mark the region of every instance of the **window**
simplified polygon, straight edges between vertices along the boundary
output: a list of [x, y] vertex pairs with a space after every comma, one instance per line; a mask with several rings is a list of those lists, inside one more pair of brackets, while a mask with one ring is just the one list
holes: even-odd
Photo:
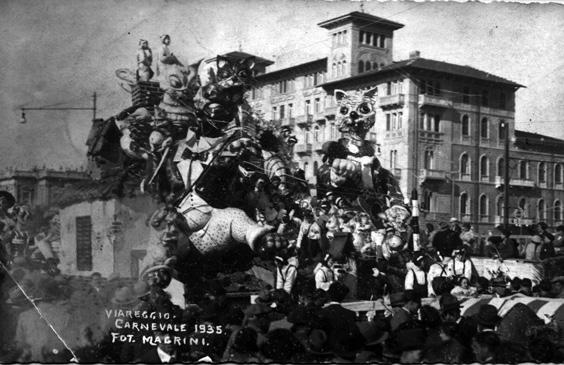
[[397, 158], [397, 150], [391, 150], [390, 153], [390, 169], [392, 169], [396, 168]]
[[307, 115], [311, 115], [311, 100], [306, 100], [305, 103], [305, 114]]
[[556, 164], [554, 170], [554, 183], [557, 184], [562, 184], [562, 165], [560, 164]]
[[359, 34], [359, 43], [363, 44], [364, 42], [365, 37], [365, 33], [364, 31], [360, 31]]
[[503, 214], [504, 208], [504, 199], [502, 195], [501, 195], [496, 198], [496, 215], [501, 217], [504, 213]]
[[400, 130], [402, 129], [403, 113], [404, 112], [399, 112], [398, 115], [398, 122], [397, 129]]
[[365, 38], [366, 36], [366, 42], [364, 42], [368, 45], [370, 45], [372, 41], [372, 33], [368, 32], [367, 31]]
[[480, 176], [483, 177], [488, 177], [489, 175], [489, 161], [488, 157], [484, 155], [480, 159]]
[[397, 83], [397, 93], [399, 93], [399, 94], [403, 93], [403, 80], [398, 80]]
[[488, 199], [486, 195], [484, 194], [483, 193], [480, 197], [479, 202], [479, 213], [481, 218], [487, 217], [488, 215]]
[[521, 211], [524, 218], [528, 217], [528, 205], [525, 198], [521, 198], [518, 202], [518, 207]]
[[554, 204], [554, 221], [559, 223], [562, 219], [561, 208], [561, 204], [559, 200], [556, 200]]
[[387, 82], [386, 87], [386, 95], [391, 95], [392, 91], [391, 84], [392, 84], [391, 82]]
[[309, 176], [309, 162], [304, 162], [304, 166], [303, 168], [305, 177], [308, 178]]
[[462, 135], [465, 136], [469, 136], [470, 134], [470, 123], [468, 115], [463, 115], [462, 120]]
[[333, 76], [336, 76], [337, 74], [337, 64], [334, 62], [332, 65], [332, 72]]
[[499, 124], [498, 133], [498, 139], [501, 140], [505, 140], [506, 136], [506, 130], [507, 126], [505, 121], [504, 120], [500, 120]]
[[499, 158], [497, 162], [497, 176], [502, 177], [504, 176], [505, 166], [505, 162], [504, 158]]
[[374, 34], [373, 37], [372, 42], [372, 46], [377, 47], [379, 43], [379, 38], [380, 40], [381, 36], [377, 34]]
[[291, 103], [289, 104], [288, 105], [288, 118], [292, 118], [293, 116], [293, 104]]
[[361, 59], [358, 64], [358, 71], [359, 73], [363, 73], [364, 71], [364, 63]]
[[433, 169], [434, 165], [434, 151], [430, 150], [426, 150], [424, 156], [424, 168], [427, 169]]
[[319, 134], [320, 130], [319, 126], [316, 125], [314, 128], [313, 133], [313, 141], [315, 142], [319, 142]]
[[370, 71], [371, 69], [371, 64], [368, 60], [366, 63], [366, 71]]
[[277, 107], [275, 106], [273, 107], [272, 108], [272, 120], [276, 120], [277, 116]]
[[314, 161], [313, 167], [314, 171], [314, 175], [317, 175], [318, 171], [318, 161]]
[[285, 115], [285, 107], [284, 105], [280, 105], [280, 120], [284, 119]]
[[18, 203], [22, 204], [33, 205], [34, 190], [33, 187], [22, 187], [18, 189]]
[[321, 103], [320, 98], [316, 98], [314, 101], [314, 113], [317, 114], [321, 112]]
[[523, 179], [527, 179], [529, 175], [528, 168], [528, 162], [526, 161], [520, 161], [519, 164], [519, 178], [525, 180]]
[[344, 75], [346, 72], [346, 62], [347, 64], [346, 60], [343, 60], [342, 63], [342, 74]]
[[486, 90], [482, 91], [481, 100], [481, 105], [485, 107], [488, 107], [489, 105], [489, 99], [488, 92], [489, 91]]
[[436, 132], [440, 132], [440, 124], [441, 116], [439, 114], [435, 114], [433, 119], [434, 121], [434, 129], [432, 129]]
[[386, 131], [390, 131], [391, 129], [391, 116], [388, 112], [386, 115]]
[[391, 124], [391, 128], [392, 130], [396, 130], [397, 128], [397, 115], [396, 113], [392, 113]]
[[431, 208], [432, 198], [432, 192], [429, 191], [425, 191], [424, 193], [423, 202], [423, 206], [422, 208], [429, 212], [433, 211], [432, 210]]
[[463, 89], [463, 93], [462, 102], [468, 104], [470, 100], [470, 91], [468, 87], [464, 87]]
[[540, 162], [538, 166], [538, 183], [541, 184], [546, 183], [546, 166], [544, 162]]
[[76, 243], [77, 265], [77, 269], [80, 271], [92, 271], [92, 224], [90, 216], [81, 216], [76, 218]]
[[383, 35], [382, 34], [379, 38], [379, 47], [381, 48], [385, 48], [386, 46], [386, 37]]
[[480, 134], [481, 138], [487, 139], [489, 136], [488, 120], [487, 118], [483, 118], [481, 121], [480, 128]]
[[470, 207], [468, 195], [465, 193], [461, 193], [459, 200], [459, 212], [461, 217], [463, 217], [467, 215], [469, 215], [469, 207]]
[[465, 153], [463, 153], [460, 158], [460, 172], [462, 176], [469, 176], [470, 174], [470, 161], [468, 155]]
[[545, 212], [545, 204], [543, 199], [541, 199], [538, 201], [537, 212], [537, 217], [538, 221], [543, 221], [546, 219]]
[[434, 85], [434, 95], [440, 96], [441, 94], [441, 86], [439, 81], [436, 81]]
[[304, 138], [305, 144], [310, 144], [311, 142], [312, 136], [310, 132], [308, 131], [304, 131]]

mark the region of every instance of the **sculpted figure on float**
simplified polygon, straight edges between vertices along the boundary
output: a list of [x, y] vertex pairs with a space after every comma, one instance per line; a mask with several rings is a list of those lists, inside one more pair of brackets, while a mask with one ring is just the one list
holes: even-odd
[[[182, 271], [194, 257], [200, 265], [207, 258], [232, 250], [242, 251], [242, 245], [259, 255], [272, 255], [276, 249], [286, 245], [268, 224], [260, 224], [251, 219], [257, 210], [269, 221], [275, 221], [278, 216], [268, 192], [264, 191], [261, 182], [275, 177], [284, 182], [287, 173], [288, 153], [295, 138], [286, 131], [282, 133], [261, 130], [256, 117], [245, 100], [245, 94], [249, 89], [253, 80], [254, 58], [234, 59], [217, 56], [215, 64], [181, 63], [169, 50], [170, 38], [165, 35], [159, 57], [157, 82], [144, 83], [132, 82], [131, 73], [122, 69], [116, 72], [132, 91], [134, 104], [112, 119], [121, 133], [120, 144], [127, 158], [144, 164], [141, 190], [150, 192], [165, 206], [154, 214], [150, 224], [161, 229], [161, 239], [149, 248], [145, 259], [146, 273], [150, 274], [164, 270], [168, 267]], [[137, 100], [135, 92], [140, 88], [150, 96]], [[168, 280], [157, 280], [162, 287], [168, 285]]]

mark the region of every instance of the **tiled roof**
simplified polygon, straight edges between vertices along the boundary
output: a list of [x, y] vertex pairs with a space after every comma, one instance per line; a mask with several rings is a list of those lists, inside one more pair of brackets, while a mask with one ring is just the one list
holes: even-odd
[[325, 28], [330, 29], [343, 23], [351, 21], [365, 25], [371, 25], [371, 24], [384, 26], [388, 28], [394, 29], [399, 29], [404, 27], [404, 25], [393, 21], [372, 15], [365, 13], [355, 11], [344, 15], [340, 16], [318, 23], [318, 26]]
[[263, 74], [255, 77], [257, 81], [266, 81], [278, 77], [283, 74], [292, 71], [307, 70], [311, 68], [321, 68], [326, 69], [327, 61], [327, 57], [322, 58], [288, 67]]
[[528, 150], [532, 150], [542, 152], [563, 154], [564, 148], [564, 140], [548, 136], [530, 132], [518, 130], [515, 130], [515, 146], [521, 149]]
[[411, 59], [395, 62], [380, 69], [360, 74], [349, 78], [332, 81], [326, 83], [321, 86], [329, 86], [363, 79], [393, 71], [397, 71], [401, 69], [413, 69], [434, 71], [454, 75], [496, 83], [514, 86], [515, 87], [524, 87], [524, 86], [514, 82], [481, 70], [468, 66], [454, 64], [446, 62], [417, 57]]

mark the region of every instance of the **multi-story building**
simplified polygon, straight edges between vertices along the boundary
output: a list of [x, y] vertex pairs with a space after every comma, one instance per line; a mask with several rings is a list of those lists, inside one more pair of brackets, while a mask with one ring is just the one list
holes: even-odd
[[29, 170], [8, 169], [0, 173], [0, 190], [5, 190], [13, 194], [19, 204], [26, 204], [32, 207], [39, 207], [44, 208], [56, 203], [67, 187], [69, 187], [90, 179], [88, 175], [83, 171], [73, 170], [60, 170], [36, 168]]
[[286, 68], [258, 74], [256, 87], [249, 96], [250, 102], [268, 118], [293, 127], [298, 140], [294, 153], [307, 178], [314, 176], [321, 163], [323, 142], [340, 138], [335, 116], [338, 112], [333, 94], [335, 90], [377, 89], [377, 108], [374, 126], [367, 138], [377, 143], [378, 157], [383, 166], [391, 170], [399, 180], [403, 192], [408, 193], [417, 188], [422, 198], [424, 220], [432, 222], [455, 217], [473, 224], [483, 233], [503, 221], [503, 190], [504, 148], [507, 137], [511, 145], [509, 163], [511, 179], [509, 211], [513, 223], [524, 225], [543, 220], [554, 226], [562, 223], [564, 141], [515, 130], [515, 93], [522, 85], [471, 67], [423, 58], [418, 51], [412, 52], [407, 60], [393, 61], [393, 33], [402, 28], [402, 24], [364, 13], [354, 12], [317, 24], [329, 31], [331, 42], [328, 56]]

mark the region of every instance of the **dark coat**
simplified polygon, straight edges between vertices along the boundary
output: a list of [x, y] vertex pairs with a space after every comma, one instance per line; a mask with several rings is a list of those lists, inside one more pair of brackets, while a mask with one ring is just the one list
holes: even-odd
[[360, 332], [356, 324], [356, 313], [344, 308], [338, 304], [332, 304], [320, 310], [319, 316], [322, 321], [328, 336], [328, 344], [338, 353], [345, 353], [358, 350], [364, 345], [364, 338]]

